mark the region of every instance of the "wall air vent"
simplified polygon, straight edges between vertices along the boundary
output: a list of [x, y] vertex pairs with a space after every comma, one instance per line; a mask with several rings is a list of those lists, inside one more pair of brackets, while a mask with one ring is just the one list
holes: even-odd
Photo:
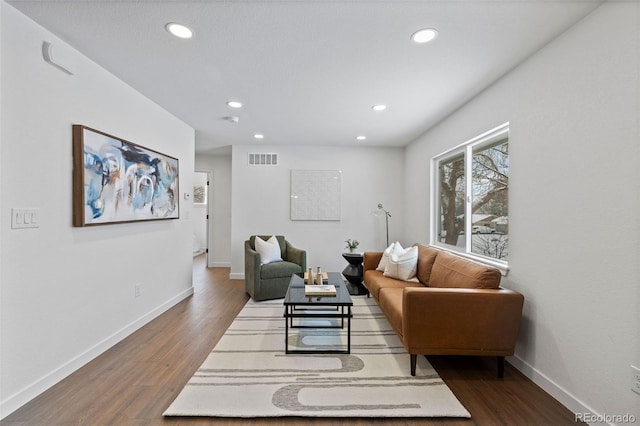
[[274, 153], [248, 153], [248, 165], [253, 166], [278, 166], [278, 154]]

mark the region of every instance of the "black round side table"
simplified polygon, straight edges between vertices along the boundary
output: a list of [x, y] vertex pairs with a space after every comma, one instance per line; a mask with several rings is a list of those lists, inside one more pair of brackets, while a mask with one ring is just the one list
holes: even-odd
[[361, 253], [350, 252], [350, 253], [342, 253], [343, 258], [349, 262], [349, 263], [342, 272], [343, 275], [348, 281], [347, 285], [350, 295], [363, 295], [368, 294], [368, 291], [362, 283], [363, 275], [363, 254]]

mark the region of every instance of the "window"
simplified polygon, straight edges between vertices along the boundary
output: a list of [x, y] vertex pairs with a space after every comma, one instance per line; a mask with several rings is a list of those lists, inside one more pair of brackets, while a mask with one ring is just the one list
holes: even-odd
[[502, 266], [506, 266], [508, 251], [508, 195], [509, 153], [508, 122], [498, 127], [433, 158], [432, 163], [432, 187], [431, 244], [464, 253], [487, 260]]

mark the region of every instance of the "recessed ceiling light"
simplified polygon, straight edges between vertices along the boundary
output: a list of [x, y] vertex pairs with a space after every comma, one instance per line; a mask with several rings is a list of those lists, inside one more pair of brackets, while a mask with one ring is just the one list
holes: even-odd
[[264, 135], [262, 134], [254, 134], [254, 138], [257, 139], [264, 139]]
[[366, 140], [366, 136], [362, 135], [358, 136], [355, 138], [360, 141]]
[[426, 43], [431, 41], [436, 38], [438, 34], [437, 30], [429, 28], [425, 28], [427, 29], [422, 29], [415, 32], [410, 38], [416, 43]]
[[387, 109], [386, 105], [382, 104], [377, 104], [372, 107], [373, 110], [378, 111], [383, 111]]
[[226, 103], [229, 107], [234, 108], [240, 108], [242, 107], [242, 103], [238, 101], [229, 101]]
[[185, 39], [190, 39], [193, 35], [192, 30], [185, 26], [180, 24], [174, 23], [167, 23], [165, 26], [166, 30], [177, 37]]

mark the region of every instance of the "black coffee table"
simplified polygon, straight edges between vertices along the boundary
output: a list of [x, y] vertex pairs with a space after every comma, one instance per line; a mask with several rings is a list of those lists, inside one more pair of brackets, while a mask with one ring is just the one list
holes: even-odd
[[[328, 272], [328, 280], [323, 284], [333, 284], [336, 288], [336, 295], [322, 297], [314, 296], [310, 297], [305, 295], [305, 286], [303, 274], [293, 274], [284, 301], [285, 335], [285, 354], [332, 354], [336, 353], [349, 354], [351, 341], [350, 337], [353, 302], [340, 273]], [[289, 349], [288, 339], [289, 335], [289, 328], [314, 328], [318, 329], [329, 328], [344, 328], [345, 318], [347, 323], [347, 346], [345, 350], [326, 349], [299, 350]], [[305, 319], [303, 318], [340, 319], [340, 325], [321, 326], [313, 325], [295, 324], [293, 319]], [[335, 312], [330, 309], [335, 307]]]

